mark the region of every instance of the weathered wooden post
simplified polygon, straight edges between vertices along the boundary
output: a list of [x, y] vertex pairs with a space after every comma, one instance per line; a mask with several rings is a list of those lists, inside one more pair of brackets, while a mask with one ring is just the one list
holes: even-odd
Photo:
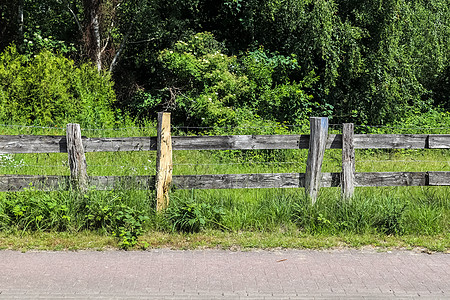
[[342, 146], [342, 162], [341, 185], [342, 195], [343, 199], [347, 200], [352, 197], [354, 192], [355, 170], [355, 155], [353, 138], [354, 138], [354, 123], [343, 123]]
[[158, 114], [157, 137], [157, 148], [156, 171], [156, 189], [157, 207], [157, 211], [162, 211], [168, 207], [169, 199], [169, 191], [172, 179], [172, 171], [173, 167], [172, 160], [172, 143], [170, 125], [171, 127], [170, 118], [170, 113], [160, 112]]
[[80, 125], [78, 124], [72, 123], [67, 125], [66, 130], [66, 134], [67, 148], [69, 164], [71, 175], [70, 174], [71, 181], [73, 185], [77, 190], [84, 193], [87, 189], [88, 184], [87, 167], [83, 143], [82, 142]]
[[324, 117], [320, 118], [316, 117], [312, 117], [310, 120], [310, 133], [309, 150], [308, 154], [305, 178], [305, 191], [306, 195], [311, 198], [312, 204], [316, 202], [318, 193], [320, 188], [321, 180], [321, 169], [326, 146], [328, 135], [328, 118]]

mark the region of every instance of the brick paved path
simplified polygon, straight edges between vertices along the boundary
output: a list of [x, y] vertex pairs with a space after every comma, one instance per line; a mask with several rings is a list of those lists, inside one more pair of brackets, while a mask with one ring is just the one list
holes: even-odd
[[328, 299], [332, 298], [351, 299], [421, 298], [432, 299], [450, 299], [450, 254], [427, 254], [402, 251], [379, 253], [372, 251], [342, 250], [338, 251], [319, 251], [297, 250], [235, 252], [214, 250], [189, 251], [153, 250], [144, 252], [107, 251], [103, 252], [86, 251], [76, 252], [28, 252], [0, 251], [0, 299], [187, 299]]

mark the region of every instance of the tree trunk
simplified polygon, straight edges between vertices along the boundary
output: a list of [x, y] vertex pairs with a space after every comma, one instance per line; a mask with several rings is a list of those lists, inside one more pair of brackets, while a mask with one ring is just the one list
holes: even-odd
[[102, 56], [100, 19], [101, 13], [101, 8], [102, 0], [83, 0], [83, 4], [85, 12], [85, 23], [83, 35], [84, 48], [84, 52], [87, 57], [94, 63], [99, 71], [101, 70], [102, 66]]
[[99, 16], [97, 13], [94, 17], [93, 15], [92, 24], [92, 30], [94, 39], [95, 47], [95, 58], [94, 58], [96, 67], [97, 66], [97, 71], [101, 71], [102, 67], [102, 53], [101, 40], [100, 29]]
[[18, 3], [18, 38], [20, 42], [23, 42], [24, 36], [24, 0], [19, 0]]

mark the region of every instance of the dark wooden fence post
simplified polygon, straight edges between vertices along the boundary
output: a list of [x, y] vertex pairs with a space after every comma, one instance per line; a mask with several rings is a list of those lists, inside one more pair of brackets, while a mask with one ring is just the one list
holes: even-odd
[[77, 190], [81, 192], [86, 192], [88, 184], [87, 167], [83, 143], [82, 142], [80, 125], [72, 123], [71, 124], [67, 124], [66, 133], [67, 148], [69, 164], [71, 175], [71, 181]]
[[156, 172], [156, 187], [157, 207], [157, 211], [162, 211], [168, 207], [169, 199], [169, 192], [172, 180], [172, 171], [173, 167], [172, 160], [172, 147], [171, 132], [170, 113], [160, 112], [158, 114], [157, 137], [157, 149]]
[[311, 198], [312, 204], [316, 202], [319, 189], [320, 189], [321, 173], [321, 169], [326, 145], [328, 136], [328, 118], [324, 117], [320, 118], [314, 117], [310, 119], [310, 133], [309, 150], [308, 154], [305, 178], [305, 191], [306, 195]]
[[355, 155], [353, 138], [354, 138], [354, 123], [343, 123], [342, 148], [342, 162], [341, 185], [342, 195], [344, 199], [348, 200], [353, 196], [355, 183], [354, 184], [355, 170]]

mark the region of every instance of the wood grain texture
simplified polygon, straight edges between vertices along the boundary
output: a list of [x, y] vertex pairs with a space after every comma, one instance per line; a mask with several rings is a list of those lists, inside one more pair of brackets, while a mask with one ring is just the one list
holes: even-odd
[[55, 136], [14, 135], [0, 135], [0, 154], [32, 153], [58, 153], [62, 152], [66, 154], [67, 150], [66, 136]]
[[307, 148], [309, 141], [309, 136], [305, 135], [237, 135], [233, 136], [197, 136], [173, 137], [173, 150], [229, 150], [233, 149], [238, 150], [265, 149], [292, 149]]
[[[55, 176], [25, 175], [0, 175], [0, 191], [4, 192], [21, 191], [28, 189], [47, 191], [64, 190], [70, 189], [71, 185], [70, 176]], [[92, 176], [88, 178], [88, 183], [89, 189], [98, 190], [129, 189], [153, 190], [155, 186], [155, 176]]]
[[318, 194], [321, 184], [321, 171], [323, 159], [327, 142], [328, 136], [328, 118], [310, 118], [310, 139], [307, 162], [305, 177], [305, 191], [306, 195], [310, 198], [313, 204], [316, 202]]
[[170, 113], [158, 113], [157, 142], [156, 176], [156, 189], [157, 211], [162, 211], [168, 207], [169, 199], [169, 192], [172, 182], [172, 175], [173, 163], [171, 131], [170, 117]]
[[450, 172], [442, 171], [435, 171], [433, 172], [428, 172], [429, 174], [429, 185], [432, 186], [449, 186], [450, 184]]
[[[172, 137], [173, 150], [224, 150], [277, 149], [309, 149], [309, 135], [237, 135], [235, 136], [176, 136]], [[428, 148], [450, 149], [450, 135], [404, 135], [354, 134], [354, 149], [424, 149]], [[0, 139], [0, 154], [29, 153], [54, 153], [67, 152], [66, 136], [34, 136], [26, 135], [8, 136], [2, 135]], [[145, 151], [157, 151], [156, 143], [157, 137], [134, 137], [112, 138], [90, 138], [82, 137], [85, 152]], [[329, 134], [326, 144], [326, 149], [342, 149], [342, 134]]]
[[179, 175], [173, 177], [173, 184], [176, 189], [230, 189], [253, 188], [296, 188], [304, 186], [304, 174], [300, 173], [270, 173], [268, 174], [225, 174], [203, 175]]
[[359, 172], [355, 174], [355, 178], [356, 186], [361, 187], [393, 186], [424, 186], [428, 185], [428, 172]]
[[[263, 149], [308, 149], [309, 145], [309, 135], [239, 135], [235, 136], [176, 136], [172, 137], [172, 142], [173, 150], [249, 150], [254, 149], [258, 150]], [[66, 136], [30, 136], [20, 135], [18, 136], [0, 136], [0, 153], [10, 154], [19, 153], [66, 153], [67, 149]], [[157, 137], [133, 137], [111, 138], [92, 138], [82, 137], [83, 145], [86, 152], [106, 152], [129, 151], [157, 151]], [[342, 142], [341, 135], [330, 135], [327, 141], [327, 148], [341, 148]]]
[[118, 190], [122, 189], [126, 190], [130, 189], [145, 190], [155, 190], [155, 176], [90, 176], [89, 179], [89, 184], [90, 188], [97, 190], [111, 190], [115, 189]]
[[434, 149], [449, 149], [450, 147], [450, 135], [429, 135], [429, 148]]
[[428, 135], [420, 134], [416, 135], [412, 134], [354, 134], [354, 148], [357, 149], [421, 149], [428, 148]]
[[[225, 174], [203, 175], [181, 175], [173, 176], [173, 186], [177, 189], [230, 189], [253, 188], [298, 188], [304, 186], [304, 173], [287, 173], [271, 174]], [[32, 186], [34, 190], [43, 190], [45, 191], [65, 189], [69, 188], [70, 176], [45, 176], [23, 175], [0, 175], [0, 191], [18, 191], [23, 190]], [[155, 189], [155, 176], [91, 176], [88, 181], [90, 189], [97, 190], [130, 189]]]
[[156, 151], [157, 149], [156, 142], [157, 144], [157, 137], [124, 137], [122, 138], [83, 138], [83, 142], [86, 152], [106, 152], [129, 151]]
[[[186, 137], [175, 136], [172, 138], [173, 144], [173, 150], [251, 150], [274, 149], [309, 149], [309, 135], [235, 135], [233, 136], [184, 136]], [[342, 140], [341, 135], [330, 135], [327, 140], [326, 148], [341, 148], [342, 144]]]
[[[231, 189], [254, 188], [304, 188], [305, 173], [262, 173], [260, 174], [224, 174], [202, 175], [173, 175], [173, 187], [177, 189]], [[355, 173], [355, 187], [403, 186], [450, 186], [450, 172], [379, 172], [367, 173]], [[70, 176], [6, 175], [0, 175], [0, 191], [20, 191], [31, 187], [36, 190], [63, 190], [69, 188]], [[92, 176], [88, 178], [89, 188], [97, 190], [128, 189], [155, 189], [155, 176]], [[340, 187], [341, 173], [321, 173], [321, 187]]]
[[[2, 135], [0, 138], [0, 154], [31, 153], [67, 153], [67, 147], [66, 136], [42, 136], [20, 135], [14, 136]], [[85, 149], [85, 152], [105, 152], [128, 151], [156, 151], [156, 137], [134, 137], [112, 138], [90, 138], [82, 137], [83, 145]]]
[[[173, 186], [177, 189], [230, 189], [253, 188], [298, 188], [304, 186], [304, 173], [287, 173], [271, 174], [225, 174], [203, 175], [181, 175], [173, 176]], [[0, 175], [0, 191], [18, 191], [23, 190], [32, 186], [34, 190], [43, 190], [45, 191], [65, 189], [69, 188], [70, 176], [45, 176], [23, 175]], [[97, 190], [130, 189], [155, 189], [155, 176], [91, 176], [88, 181], [90, 189]]]
[[47, 191], [62, 190], [67, 190], [70, 186], [70, 176], [49, 176], [27, 175], [0, 175], [0, 191], [5, 192], [22, 191], [28, 189]]
[[354, 123], [343, 123], [342, 148], [342, 164], [341, 185], [342, 195], [344, 199], [348, 199], [352, 197], [354, 192], [354, 184], [355, 162], [355, 153], [353, 144], [354, 132]]
[[79, 124], [67, 124], [66, 134], [67, 146], [68, 158], [71, 175], [71, 180], [74, 185], [79, 191], [84, 192], [86, 191], [88, 183], [87, 180], [87, 166], [84, 149], [83, 143], [81, 137], [81, 129]]

